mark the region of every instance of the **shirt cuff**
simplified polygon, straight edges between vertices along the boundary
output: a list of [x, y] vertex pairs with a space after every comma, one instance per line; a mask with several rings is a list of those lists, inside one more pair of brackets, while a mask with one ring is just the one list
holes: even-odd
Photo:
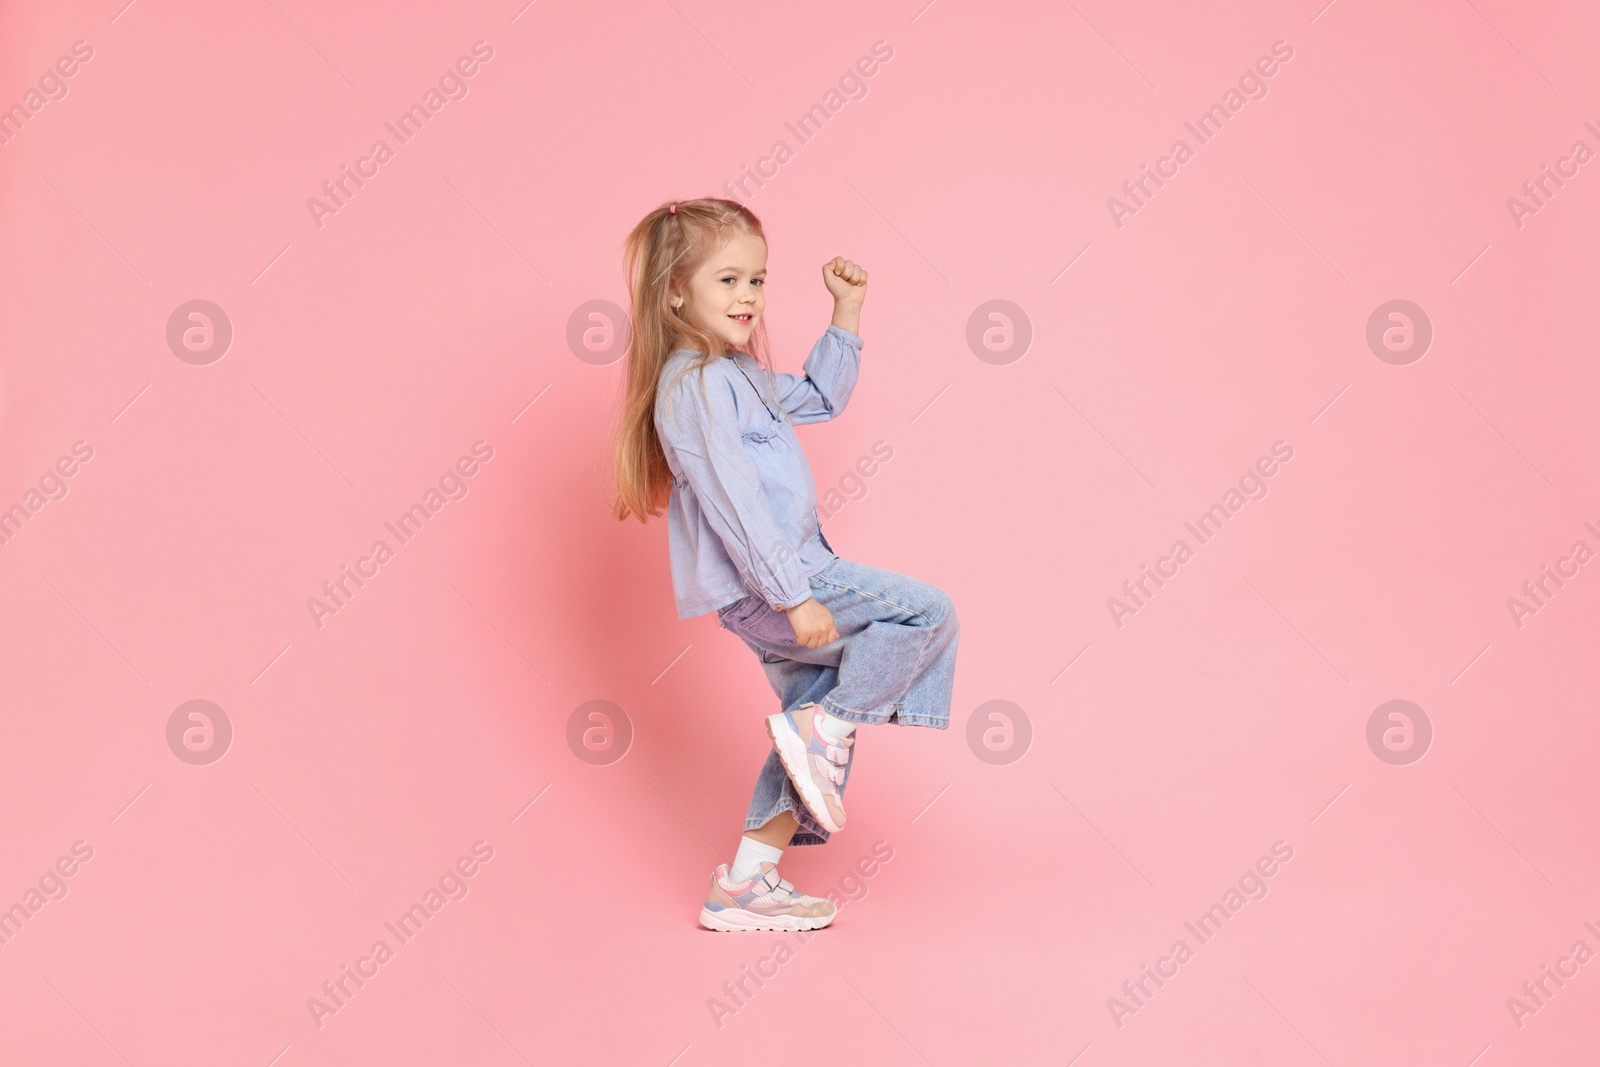
[[812, 598], [812, 594], [808, 589], [805, 593], [797, 597], [791, 598], [791, 603], [785, 603], [777, 599], [769, 599], [769, 604], [776, 610], [786, 610], [794, 607]]
[[827, 330], [835, 333], [845, 339], [853, 342], [860, 346], [863, 342], [860, 336], [834, 324], [830, 323]]

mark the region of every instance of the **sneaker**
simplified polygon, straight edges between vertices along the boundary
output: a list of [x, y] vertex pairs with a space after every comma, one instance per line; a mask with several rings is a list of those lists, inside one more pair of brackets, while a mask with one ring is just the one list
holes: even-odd
[[741, 882], [729, 882], [727, 864], [719, 865], [709, 882], [707, 898], [699, 918], [700, 926], [717, 931], [761, 930], [804, 931], [819, 929], [830, 924], [835, 916], [835, 905], [829, 900], [797, 893], [793, 885], [780, 877], [774, 864], [764, 861], [761, 874]]
[[799, 796], [812, 815], [830, 832], [838, 832], [845, 824], [845, 814], [839, 792], [854, 737], [831, 739], [822, 734], [819, 724], [824, 711], [820, 705], [806, 702], [792, 711], [786, 711], [767, 717], [766, 724], [774, 746]]

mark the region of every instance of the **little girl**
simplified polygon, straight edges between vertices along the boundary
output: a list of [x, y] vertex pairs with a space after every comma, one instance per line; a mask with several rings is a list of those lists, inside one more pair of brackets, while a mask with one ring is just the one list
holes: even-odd
[[812, 472], [792, 426], [830, 420], [845, 407], [857, 380], [862, 342], [858, 331], [868, 274], [850, 260], [836, 257], [821, 269], [834, 302], [832, 323], [812, 348], [801, 375], [773, 372], [764, 330], [766, 243], [760, 222], [747, 208], [731, 200], [706, 198], [670, 203], [649, 213], [625, 243], [633, 332], [628, 358], [626, 392], [615, 449], [616, 518], [656, 516], [665, 501], [675, 599], [680, 619], [716, 611], [720, 621], [756, 653], [783, 709], [765, 719], [772, 747], [757, 779], [737, 855], [712, 873], [699, 922], [712, 930], [811, 930], [829, 925], [836, 911], [831, 901], [798, 893], [776, 870], [785, 846], [823, 843], [845, 824], [844, 798], [858, 723], [947, 728], [960, 623], [950, 596], [928, 583], [838, 557], [821, 532]]

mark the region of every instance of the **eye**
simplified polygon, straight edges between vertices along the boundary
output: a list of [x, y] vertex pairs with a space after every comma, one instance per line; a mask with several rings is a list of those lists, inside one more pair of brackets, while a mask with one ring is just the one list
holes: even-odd
[[752, 279], [752, 284], [753, 284], [759, 287], [764, 286], [764, 279], [760, 278], [755, 278], [757, 279]]

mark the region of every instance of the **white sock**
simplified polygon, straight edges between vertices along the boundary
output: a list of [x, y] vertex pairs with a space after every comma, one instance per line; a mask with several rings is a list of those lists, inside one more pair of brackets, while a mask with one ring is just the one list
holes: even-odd
[[857, 723], [840, 719], [835, 717], [823, 710], [821, 723], [823, 731], [832, 737], [841, 738], [851, 736], [855, 730]]
[[737, 883], [761, 874], [761, 862], [770, 862], [776, 865], [781, 857], [783, 850], [774, 846], [768, 845], [748, 836], [743, 836], [729, 872], [729, 881]]

